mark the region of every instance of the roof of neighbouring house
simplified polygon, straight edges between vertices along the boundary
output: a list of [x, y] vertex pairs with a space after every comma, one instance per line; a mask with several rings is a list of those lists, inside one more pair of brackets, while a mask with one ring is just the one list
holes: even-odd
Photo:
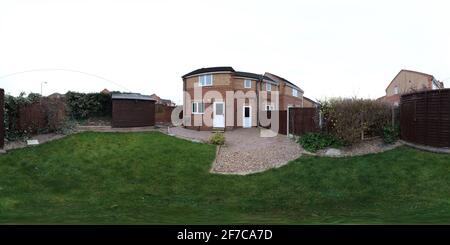
[[320, 103], [313, 100], [305, 96], [303, 96], [303, 98], [311, 102], [311, 103], [319, 105]]
[[64, 97], [64, 95], [56, 92], [54, 93], [53, 93], [47, 96], [47, 97], [52, 98], [59, 98]]
[[182, 76], [182, 78], [186, 78], [186, 77], [198, 74], [214, 72], [235, 72], [235, 71], [232, 67], [228, 66], [224, 66], [220, 67], [215, 67], [201, 68], [188, 73]]
[[167, 99], [161, 99], [160, 102], [164, 104], [172, 104], [173, 102], [171, 100]]
[[292, 86], [293, 86], [302, 92], [304, 92], [300, 87], [291, 82], [284, 78], [274, 74], [267, 72], [264, 74], [268, 74], [277, 78], [291, 85]]
[[161, 100], [161, 98], [157, 95], [154, 93], [151, 95], [149, 96], [157, 101]]
[[156, 101], [156, 100], [147, 95], [142, 95], [138, 93], [116, 93], [112, 94], [112, 99], [132, 100], [141, 100]]
[[100, 93], [104, 94], [108, 94], [111, 92], [109, 90], [105, 88], [106, 89], [103, 89]]

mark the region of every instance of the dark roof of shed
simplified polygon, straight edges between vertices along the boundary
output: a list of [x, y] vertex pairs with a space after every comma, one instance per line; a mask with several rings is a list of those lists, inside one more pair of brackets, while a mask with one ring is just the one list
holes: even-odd
[[228, 66], [224, 66], [220, 67], [215, 67], [201, 68], [188, 73], [182, 76], [182, 78], [183, 78], [194, 75], [199, 74], [213, 72], [235, 72], [235, 71], [232, 67]]
[[142, 95], [138, 93], [116, 93], [112, 94], [112, 99], [132, 100], [141, 100], [156, 101], [156, 100], [147, 95]]

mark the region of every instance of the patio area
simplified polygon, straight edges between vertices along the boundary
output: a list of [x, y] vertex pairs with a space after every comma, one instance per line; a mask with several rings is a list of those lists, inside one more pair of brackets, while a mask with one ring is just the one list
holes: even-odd
[[[243, 129], [243, 128], [231, 130], [225, 132], [225, 145], [219, 147], [217, 153], [216, 158], [210, 172], [226, 174], [238, 174], [242, 175], [260, 172], [273, 168], [279, 167], [284, 165], [290, 161], [296, 159], [301, 156], [303, 149], [295, 142], [284, 135], [277, 135], [273, 137], [266, 137], [271, 135], [271, 131], [266, 129], [254, 128]], [[170, 128], [169, 133], [174, 135], [174, 136], [197, 141], [206, 142], [212, 133], [209, 131], [201, 131], [191, 130], [179, 127]]]

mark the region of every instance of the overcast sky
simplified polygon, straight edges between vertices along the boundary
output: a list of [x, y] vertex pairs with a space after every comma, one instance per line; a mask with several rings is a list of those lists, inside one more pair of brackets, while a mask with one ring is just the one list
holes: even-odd
[[450, 1], [360, 1], [336, 1], [293, 1], [273, 0], [205, 1], [181, 0], [147, 1], [77, 0], [73, 1], [13, 0], [1, 0], [0, 5], [0, 87], [16, 96], [20, 91], [40, 93], [42, 81], [44, 95], [56, 92], [64, 93], [68, 90], [86, 92], [96, 92], [103, 89], [139, 92], [143, 94], [155, 93], [178, 103], [182, 101], [182, 75], [198, 68], [212, 66], [231, 66], [237, 70], [259, 73], [270, 72], [281, 76], [295, 83], [305, 91], [305, 95], [314, 99], [337, 96], [353, 96], [375, 98], [384, 95], [384, 89], [400, 69], [411, 69], [431, 74], [444, 82], [447, 88], [450, 84]]

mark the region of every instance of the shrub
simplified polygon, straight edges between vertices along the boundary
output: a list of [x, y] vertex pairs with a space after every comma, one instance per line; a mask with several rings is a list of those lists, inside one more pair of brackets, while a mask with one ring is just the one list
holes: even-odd
[[95, 117], [112, 116], [112, 102], [110, 94], [96, 93], [87, 93], [89, 94], [73, 92], [67, 92], [66, 95], [66, 102], [71, 118], [76, 120], [85, 119], [91, 117]]
[[225, 142], [225, 137], [223, 133], [214, 133], [209, 139], [209, 143], [216, 145], [223, 145]]
[[321, 111], [323, 116], [325, 129], [327, 132], [350, 144], [357, 142], [363, 139], [364, 134], [368, 134], [372, 136], [381, 136], [383, 133], [383, 127], [391, 122], [391, 107], [387, 104], [378, 101], [367, 99], [350, 98], [350, 99], [335, 98], [327, 101], [321, 101]]
[[311, 152], [315, 152], [321, 149], [328, 148], [326, 147], [331, 147], [338, 148], [343, 146], [344, 142], [335, 137], [334, 136], [322, 133], [307, 133], [305, 134], [299, 138], [297, 142], [306, 150]]
[[387, 126], [383, 127], [383, 141], [387, 144], [391, 144], [395, 143], [398, 139], [399, 137], [399, 133], [400, 129], [398, 125], [394, 125], [396, 126]]

